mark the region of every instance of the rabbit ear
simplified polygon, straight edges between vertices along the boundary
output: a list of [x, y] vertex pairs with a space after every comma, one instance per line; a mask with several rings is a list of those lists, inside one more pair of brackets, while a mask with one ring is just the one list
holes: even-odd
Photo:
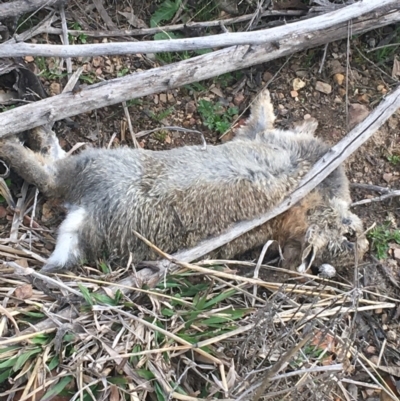
[[257, 97], [251, 107], [251, 114], [247, 121], [245, 125], [238, 130], [237, 136], [253, 139], [255, 138], [257, 134], [261, 133], [268, 130], [272, 130], [274, 127], [275, 117], [269, 91], [265, 88]]

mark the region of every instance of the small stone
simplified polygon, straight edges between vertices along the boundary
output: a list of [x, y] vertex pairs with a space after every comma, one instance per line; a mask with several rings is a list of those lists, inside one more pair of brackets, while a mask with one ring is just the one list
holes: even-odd
[[25, 61], [29, 63], [34, 61], [34, 57], [32, 56], [26, 56], [24, 57]]
[[167, 95], [164, 93], [163, 93], [159, 95], [160, 102], [165, 103], [167, 103]]
[[154, 104], [158, 105], [159, 103], [159, 96], [158, 95], [154, 95], [153, 100], [154, 100]]
[[186, 105], [185, 108], [186, 113], [191, 114], [193, 114], [196, 110], [196, 106], [194, 102], [193, 101], [189, 101]]
[[338, 59], [334, 59], [327, 62], [327, 66], [331, 76], [339, 73], [343, 73], [345, 70], [345, 68], [343, 67]]
[[293, 81], [292, 86], [293, 84], [293, 90], [297, 92], [298, 91], [306, 86], [306, 83], [299, 78], [295, 78]]
[[279, 92], [277, 95], [277, 96], [279, 100], [283, 100], [285, 97], [283, 93]]
[[381, 84], [377, 86], [377, 89], [380, 93], [384, 88], [385, 90], [385, 86]]
[[341, 98], [342, 97], [336, 96], [335, 95], [334, 103], [339, 104], [341, 104], [343, 102]]
[[243, 94], [244, 93], [238, 93], [234, 96], [233, 103], [237, 106], [238, 106], [244, 101], [245, 97]]
[[298, 70], [300, 71], [296, 71], [296, 73], [295, 73], [298, 78], [305, 78], [307, 76], [308, 72], [304, 70]]
[[331, 84], [330, 86], [329, 84], [319, 81], [317, 81], [316, 84], [315, 89], [320, 92], [326, 94], [330, 94], [332, 90]]
[[336, 73], [333, 78], [335, 83], [339, 85], [342, 85], [344, 81], [345, 77], [344, 75], [340, 73]]
[[360, 102], [365, 104], [369, 104], [369, 95], [365, 93], [363, 94], [358, 97], [358, 101], [360, 101]]
[[290, 93], [292, 98], [297, 98], [298, 96], [298, 92], [296, 90], [292, 90]]
[[272, 75], [269, 71], [265, 71], [263, 74], [263, 78], [262, 76], [264, 82], [268, 82], [269, 81], [273, 78], [273, 73]]
[[387, 339], [390, 341], [396, 341], [397, 337], [396, 333], [394, 331], [390, 330], [385, 334], [387, 335]]
[[389, 173], [385, 173], [384, 175], [383, 173], [383, 180], [388, 183], [390, 183], [393, 179], [393, 174]]
[[92, 63], [95, 68], [96, 66], [96, 68], [101, 66], [103, 62], [103, 58], [100, 56], [96, 56], [98, 57], [94, 57]]
[[309, 114], [305, 114], [304, 116], [304, 120], [307, 120], [311, 118], [311, 115]]
[[175, 100], [174, 96], [170, 93], [169, 94], [168, 92], [167, 97], [168, 102], [173, 103]]
[[400, 260], [400, 249], [398, 248], [397, 248], [393, 250], [393, 255], [396, 260]]
[[346, 90], [344, 88], [340, 88], [339, 87], [338, 92], [341, 97], [345, 97], [346, 93]]
[[50, 86], [50, 90], [51, 94], [56, 95], [60, 94], [61, 92], [61, 85], [58, 83], [56, 82], [52, 82]]

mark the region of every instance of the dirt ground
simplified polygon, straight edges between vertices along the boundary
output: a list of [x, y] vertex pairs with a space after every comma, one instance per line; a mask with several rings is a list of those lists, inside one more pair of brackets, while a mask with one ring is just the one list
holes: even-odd
[[[400, 27], [390, 26], [352, 38], [349, 48], [346, 40], [332, 43], [325, 47], [305, 51], [292, 56], [167, 92], [148, 96], [127, 102], [134, 133], [138, 135], [139, 146], [147, 149], [160, 150], [201, 143], [200, 134], [165, 129], [146, 135], [145, 130], [166, 126], [175, 126], [201, 131], [209, 144], [217, 144], [232, 138], [236, 127], [247, 114], [249, 104], [259, 91], [268, 84], [277, 117], [277, 125], [285, 128], [305, 118], [315, 117], [319, 124], [317, 135], [333, 145], [343, 138], [356, 123], [379, 103], [382, 98], [398, 81], [398, 76], [393, 75], [392, 68], [399, 46], [380, 54], [368, 51], [391, 37], [392, 43], [400, 40]], [[352, 184], [365, 184], [399, 190], [400, 182], [400, 110], [389, 119], [388, 123], [345, 162], [347, 174]], [[133, 144], [122, 105], [115, 105], [73, 117], [71, 122], [60, 121], [54, 125], [62, 147], [67, 151], [80, 141], [89, 146], [110, 147]], [[90, 84], [158, 66], [168, 62], [179, 61], [184, 55], [173, 54], [171, 59], [157, 55], [143, 55], [100, 57], [73, 60], [73, 68], [84, 67], [81, 85]], [[386, 257], [380, 261], [373, 243], [368, 254], [360, 264], [363, 285], [398, 300], [400, 251], [400, 245], [391, 236], [387, 241]], [[400, 332], [398, 326], [399, 311], [395, 309], [390, 311], [374, 311], [373, 318], [379, 328], [363, 337], [368, 357], [378, 357], [382, 338], [370, 340], [379, 331], [386, 339], [389, 332], [394, 333], [390, 343], [391, 354], [387, 356], [389, 365], [398, 366], [400, 359], [397, 349], [400, 343]], [[370, 203], [354, 207], [354, 211], [363, 219], [366, 228], [380, 227], [387, 224], [387, 230], [395, 231], [400, 229], [399, 198], [395, 197], [388, 200]], [[53, 249], [56, 230], [64, 215], [63, 209], [53, 201], [39, 197], [35, 217], [41, 227], [45, 227], [50, 231], [35, 245], [45, 256]], [[122, 13], [132, 13], [147, 25], [159, 6], [155, 1], [145, 2], [134, 0], [129, 3], [108, 1], [103, 4], [119, 30], [133, 28]], [[53, 74], [55, 59], [40, 60], [26, 56], [25, 61], [31, 70], [40, 75], [42, 82], [49, 96], [59, 94], [67, 82], [66, 74]], [[73, 29], [98, 29], [105, 26], [95, 9], [84, 2], [74, 2], [67, 10], [68, 21], [77, 25]], [[0, 208], [0, 238], [8, 238], [12, 214], [3, 204]], [[354, 186], [352, 190], [353, 202], [378, 196], [379, 192]], [[199, 109], [202, 99], [219, 108], [213, 109], [214, 123], [205, 124], [205, 113]], [[227, 126], [234, 126], [224, 135], [209, 127], [228, 113]], [[360, 393], [360, 400], [379, 400], [377, 393], [365, 391]], [[352, 284], [354, 277], [353, 272], [343, 272], [337, 280]], [[16, 194], [20, 189], [21, 181], [14, 177], [10, 189]], [[353, 375], [353, 381], [369, 380], [364, 371]], [[196, 15], [196, 2], [188, 1], [189, 15]], [[58, 35], [47, 35], [48, 43], [59, 43]], [[239, 11], [250, 12], [250, 2], [243, 2]], [[283, 277], [269, 273], [265, 278], [281, 281]], [[77, 37], [76, 41], [93, 41], [93, 38]]]

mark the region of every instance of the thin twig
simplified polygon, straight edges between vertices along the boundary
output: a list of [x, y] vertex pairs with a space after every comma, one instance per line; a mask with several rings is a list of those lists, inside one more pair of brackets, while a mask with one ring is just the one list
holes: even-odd
[[[69, 45], [68, 30], [65, 13], [65, 9], [63, 5], [61, 5], [60, 10], [60, 14], [62, 26], [62, 38], [63, 44], [67, 46]], [[68, 58], [65, 58], [67, 69], [68, 76], [72, 75], [72, 61], [70, 57], [66, 57]]]
[[400, 43], [395, 43], [393, 44], [389, 44], [376, 47], [372, 49], [367, 50], [367, 54], [368, 53], [381, 49], [391, 47], [396, 47], [400, 46]]
[[383, 201], [390, 198], [400, 196], [400, 190], [395, 190], [386, 193], [378, 197], [373, 198], [369, 199], [365, 199], [355, 202], [351, 204], [351, 207], [367, 204], [374, 202], [378, 202]]
[[398, 82], [398, 79], [392, 76], [386, 72], [375, 63], [363, 54], [360, 49], [356, 46], [354, 46], [356, 50], [357, 50], [361, 57], [372, 65], [393, 82]]

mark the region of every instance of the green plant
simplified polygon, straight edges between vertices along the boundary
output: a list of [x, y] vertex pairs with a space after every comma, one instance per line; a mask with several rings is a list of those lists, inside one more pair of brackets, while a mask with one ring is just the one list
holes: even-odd
[[214, 104], [206, 99], [200, 99], [198, 106], [198, 111], [202, 118], [204, 125], [211, 130], [215, 130], [221, 134], [229, 130], [232, 120], [234, 115], [238, 114], [238, 110], [237, 107], [232, 107], [228, 108], [225, 113], [223, 106], [219, 103]]
[[398, 155], [389, 155], [388, 157], [387, 155], [387, 159], [391, 164], [395, 165], [398, 165], [400, 162], [400, 156]]
[[41, 76], [49, 80], [55, 80], [67, 76], [67, 73], [61, 73], [55, 70], [51, 70], [48, 66], [44, 57], [36, 57], [35, 61], [37, 66], [39, 70], [38, 76]]
[[162, 131], [158, 131], [154, 133], [153, 132], [153, 137], [159, 141], [162, 142], [164, 142], [167, 137], [168, 134], [167, 131], [161, 130]]
[[92, 72], [87, 72], [89, 73], [83, 74], [80, 77], [81, 80], [86, 82], [90, 84], [93, 84], [96, 80], [96, 74]]
[[243, 74], [241, 71], [235, 71], [231, 73], [227, 73], [220, 75], [214, 79], [216, 81], [215, 82], [219, 83], [221, 87], [225, 88], [231, 84], [233, 82], [240, 80]]
[[[77, 43], [86, 44], [87, 42], [87, 35], [83, 34], [79, 34], [76, 36], [69, 34], [69, 41], [73, 44]], [[70, 25], [70, 29], [73, 30], [78, 31], [82, 30], [82, 28], [79, 23], [75, 22], [74, 23]]]
[[122, 77], [128, 74], [129, 72], [129, 68], [125, 67], [126, 68], [123, 68], [117, 72], [117, 77]]
[[390, 223], [386, 223], [376, 227], [368, 233], [368, 238], [372, 240], [372, 244], [371, 245], [372, 249], [376, 252], [378, 259], [383, 259], [387, 258], [387, 254], [389, 247], [389, 243], [394, 242], [400, 245], [400, 230], [390, 229]]
[[169, 0], [165, 0], [157, 9], [153, 14], [150, 19], [150, 27], [156, 27], [162, 22], [167, 22], [171, 20], [174, 16], [178, 10], [181, 4], [181, 0], [174, 0], [176, 1]]
[[173, 106], [163, 110], [156, 114], [152, 112], [150, 112], [150, 115], [155, 121], [160, 122], [166, 118], [168, 116], [174, 111], [174, 107]]

